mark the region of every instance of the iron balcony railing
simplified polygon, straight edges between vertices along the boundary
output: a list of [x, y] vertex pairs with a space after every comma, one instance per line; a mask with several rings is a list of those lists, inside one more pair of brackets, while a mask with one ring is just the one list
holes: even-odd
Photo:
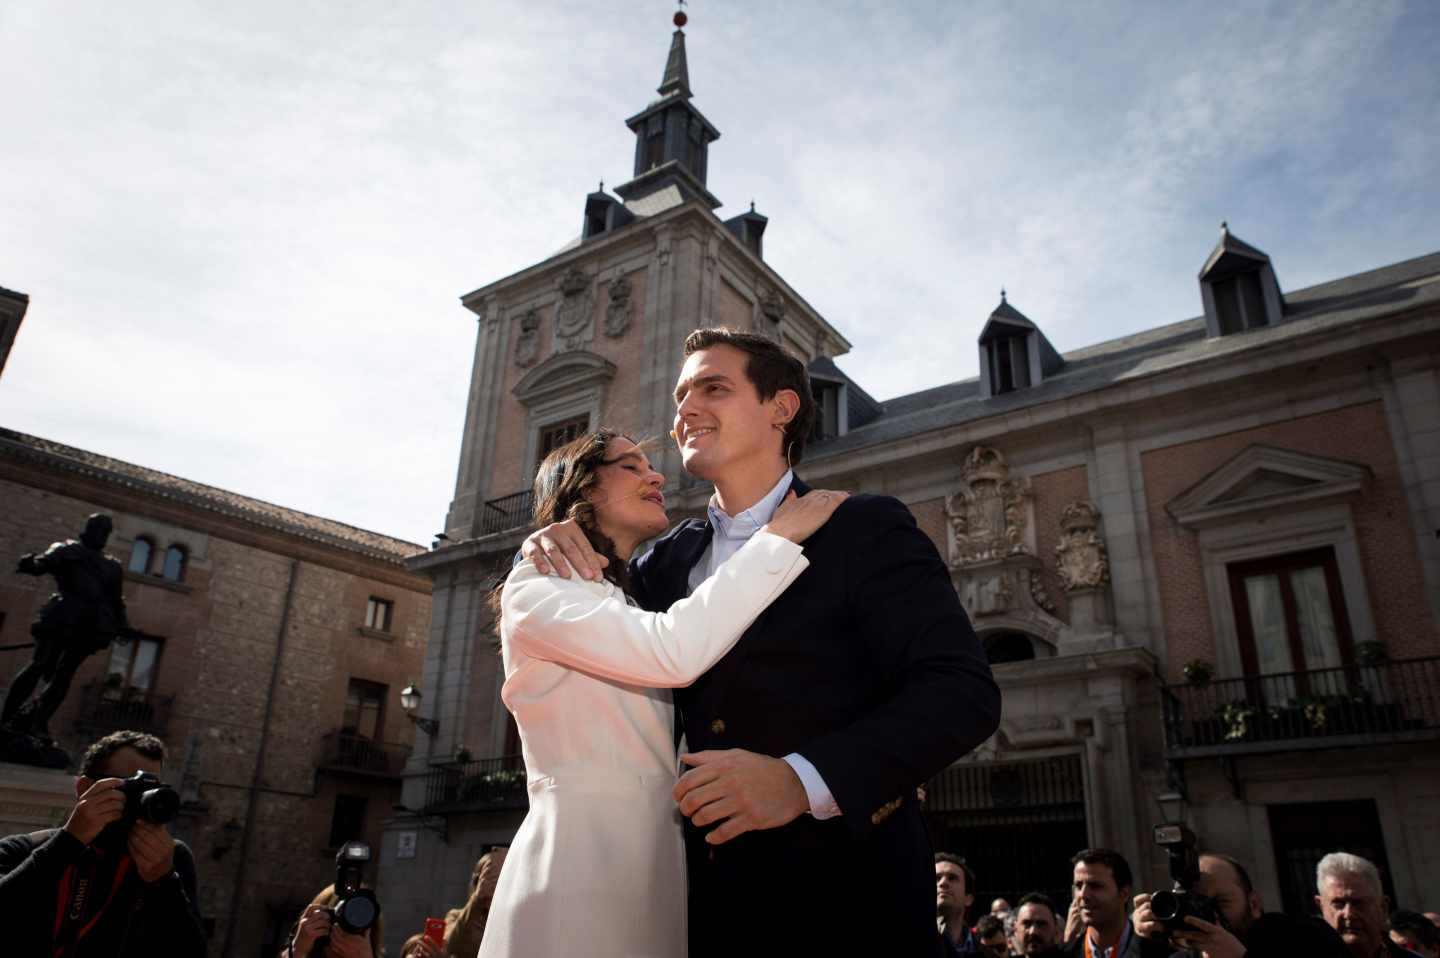
[[131, 687], [122, 687], [101, 682], [89, 682], [80, 691], [80, 700], [74, 724], [77, 731], [89, 736], [98, 738], [115, 731], [130, 730], [148, 733], [163, 738], [167, 737], [174, 700], [174, 695], [161, 696]]
[[1167, 755], [1171, 758], [1268, 752], [1440, 738], [1440, 656], [1314, 670], [1258, 675], [1196, 683], [1162, 686], [1162, 704]]
[[527, 808], [526, 771], [521, 756], [506, 756], [461, 762], [444, 763], [432, 767], [427, 776], [426, 791], [426, 810], [464, 810], [468, 811], [522, 809]]
[[379, 742], [358, 734], [338, 731], [325, 735], [322, 740], [320, 767], [337, 771], [352, 772], [385, 777], [400, 777], [412, 748], [405, 744]]
[[502, 497], [485, 501], [481, 519], [479, 534], [483, 536], [513, 530], [527, 526], [532, 521], [532, 490], [528, 489]]

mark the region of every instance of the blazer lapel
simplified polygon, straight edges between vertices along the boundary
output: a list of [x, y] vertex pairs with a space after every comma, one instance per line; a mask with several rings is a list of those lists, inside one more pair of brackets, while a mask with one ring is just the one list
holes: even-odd
[[[773, 608], [773, 602], [757, 618], [734, 648], [709, 670], [696, 685], [705, 684], [708, 698], [715, 703], [723, 702], [729, 688], [740, 669], [753, 644], [753, 637], [765, 629]], [[792, 482], [787, 494], [791, 491], [802, 497], [810, 492], [811, 488], [798, 477], [792, 475]], [[783, 597], [777, 597], [776, 603]]]

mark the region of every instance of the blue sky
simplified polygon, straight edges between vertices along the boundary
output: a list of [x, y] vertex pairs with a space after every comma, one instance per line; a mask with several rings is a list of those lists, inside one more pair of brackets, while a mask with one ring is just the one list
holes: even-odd
[[[6, 147], [0, 170], [0, 285], [31, 294], [32, 306], [0, 383], [0, 424], [423, 543], [440, 527], [453, 487], [475, 329], [458, 296], [547, 256], [578, 233], [585, 193], [629, 178], [633, 141], [622, 121], [652, 99], [669, 45], [669, 3], [379, 3], [115, 4], [21, 0], [0, 7]], [[975, 375], [975, 338], [1002, 287], [1062, 351], [1198, 314], [1197, 270], [1227, 219], [1236, 234], [1271, 253], [1283, 289], [1292, 289], [1440, 249], [1440, 4], [1389, 2], [782, 4], [693, 0], [687, 34], [694, 102], [723, 133], [711, 150], [709, 185], [731, 216], [753, 200], [769, 218], [766, 259], [855, 345], [839, 363], [879, 398]]]

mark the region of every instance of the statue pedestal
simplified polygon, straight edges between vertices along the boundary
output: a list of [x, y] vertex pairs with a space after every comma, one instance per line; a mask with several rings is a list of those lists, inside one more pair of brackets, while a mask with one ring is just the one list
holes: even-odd
[[74, 774], [65, 771], [12, 763], [0, 763], [0, 836], [29, 832], [62, 825], [76, 802]]

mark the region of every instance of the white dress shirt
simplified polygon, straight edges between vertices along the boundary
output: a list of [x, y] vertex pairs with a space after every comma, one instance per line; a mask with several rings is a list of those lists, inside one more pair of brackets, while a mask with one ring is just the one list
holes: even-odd
[[[693, 591], [770, 520], [787, 493], [793, 480], [793, 471], [787, 470], [776, 485], [753, 506], [733, 517], [722, 511], [713, 495], [707, 509], [713, 535], [709, 546], [690, 572], [688, 580], [689, 589]], [[826, 819], [842, 814], [831, 791], [814, 765], [798, 753], [791, 753], [783, 757], [800, 779], [805, 789], [812, 816], [818, 819]]]

